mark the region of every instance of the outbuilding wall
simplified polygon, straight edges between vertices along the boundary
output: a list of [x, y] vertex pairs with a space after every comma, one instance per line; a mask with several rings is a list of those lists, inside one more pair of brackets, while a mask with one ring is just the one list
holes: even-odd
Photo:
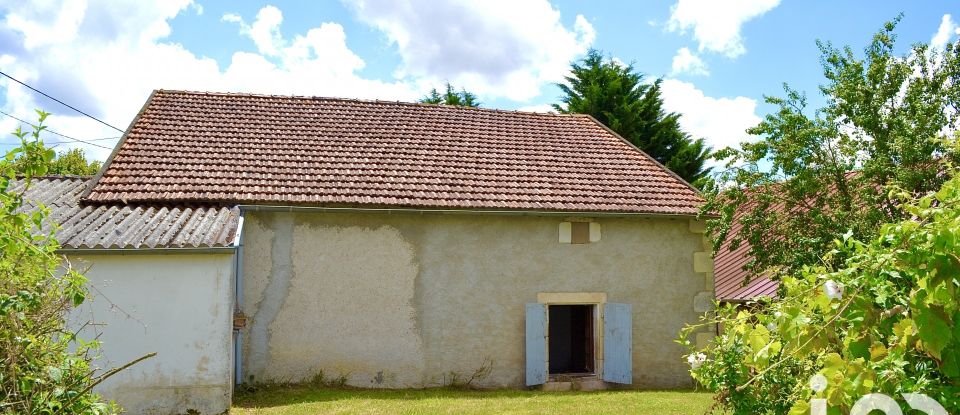
[[488, 363], [492, 370], [475, 384], [490, 387], [515, 387], [524, 385], [524, 304], [537, 302], [538, 292], [603, 292], [610, 301], [633, 305], [633, 386], [657, 388], [680, 387], [692, 385], [680, 347], [673, 342], [683, 324], [696, 321], [712, 300], [709, 260], [700, 226], [686, 218], [573, 218], [600, 223], [601, 240], [586, 244], [563, 244], [558, 241], [559, 222], [572, 218], [498, 215], [275, 212], [251, 211], [245, 213], [242, 309], [251, 320], [243, 335], [243, 381], [305, 381], [321, 373], [328, 379], [344, 376], [350, 386], [395, 388], [434, 386], [467, 377]]
[[226, 412], [230, 408], [232, 385], [232, 281], [234, 258], [231, 252], [225, 254], [187, 254], [175, 255], [153, 254], [108, 254], [68, 256], [74, 267], [83, 270], [89, 281], [91, 298], [71, 314], [71, 324], [78, 326], [87, 322], [93, 323], [82, 332], [84, 338], [90, 339], [98, 336], [102, 344], [102, 356], [95, 364], [105, 370], [117, 367], [153, 351], [157, 355], [120, 372], [94, 389], [106, 398], [114, 400], [129, 414], [180, 414], [184, 413], [217, 414]]

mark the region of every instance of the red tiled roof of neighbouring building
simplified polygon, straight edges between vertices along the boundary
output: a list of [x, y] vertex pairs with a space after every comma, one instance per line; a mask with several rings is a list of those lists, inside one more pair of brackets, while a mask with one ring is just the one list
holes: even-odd
[[[715, 255], [714, 262], [714, 274], [715, 294], [718, 301], [725, 302], [742, 302], [752, 300], [761, 296], [776, 298], [778, 283], [765, 276], [753, 276], [743, 268], [750, 261], [750, 245], [746, 242], [741, 243], [737, 249], [731, 251], [730, 247], [732, 239], [742, 227], [736, 219], [732, 225], [727, 237]], [[744, 284], [748, 276], [752, 277], [750, 281]]]
[[189, 203], [299, 205], [334, 207], [380, 207], [642, 213], [672, 215], [696, 215], [703, 199], [691, 186], [589, 116], [532, 113], [436, 105], [326, 98], [190, 92], [159, 90], [152, 94], [85, 197], [87, 203]]
[[[749, 242], [743, 240], [736, 250], [730, 251], [731, 242], [742, 229], [741, 216], [757, 206], [751, 201], [752, 192], [748, 192], [747, 203], [737, 206], [731, 226], [726, 238], [714, 258], [715, 295], [718, 300], [725, 302], [742, 302], [752, 300], [762, 296], [776, 299], [779, 283], [762, 274], [755, 275], [743, 269], [751, 259], [750, 253], [751, 247]], [[765, 213], [778, 219], [790, 214], [782, 202], [770, 204]], [[847, 180], [861, 174], [857, 171], [849, 171], [844, 176]], [[806, 209], [802, 207], [796, 207], [792, 209]]]
[[[752, 247], [748, 241], [742, 241], [735, 250], [731, 250], [732, 241], [742, 230], [741, 216], [756, 206], [751, 201], [736, 208], [733, 219], [725, 239], [714, 257], [714, 278], [715, 294], [718, 301], [723, 302], [742, 302], [749, 301], [761, 296], [775, 298], [779, 286], [777, 282], [764, 275], [755, 275], [744, 269], [751, 259], [750, 251]], [[774, 204], [769, 210], [770, 215], [782, 215], [783, 204]]]

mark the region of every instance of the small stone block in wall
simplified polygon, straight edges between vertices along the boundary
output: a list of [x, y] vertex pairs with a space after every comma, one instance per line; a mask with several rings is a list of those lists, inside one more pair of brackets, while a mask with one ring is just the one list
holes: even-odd
[[702, 220], [692, 219], [689, 222], [689, 226], [690, 232], [695, 233], [706, 233], [706, 221]]
[[700, 273], [713, 272], [714, 268], [713, 259], [709, 252], [694, 252], [694, 272]]
[[600, 223], [594, 222], [590, 222], [589, 227], [589, 241], [592, 243], [600, 241], [601, 237], [601, 228]]
[[705, 273], [705, 289], [708, 290], [714, 290], [715, 288], [715, 284], [714, 273], [712, 272], [707, 272], [709, 273]]
[[571, 237], [572, 229], [571, 222], [564, 221], [559, 224], [559, 243], [570, 244], [571, 242]]
[[710, 341], [714, 339], [716, 335], [710, 331], [705, 333], [696, 333], [696, 347], [699, 349], [706, 349], [709, 345]]
[[714, 306], [715, 294], [711, 291], [705, 291], [697, 294], [694, 299], [694, 312], [706, 312], [713, 311], [715, 307]]

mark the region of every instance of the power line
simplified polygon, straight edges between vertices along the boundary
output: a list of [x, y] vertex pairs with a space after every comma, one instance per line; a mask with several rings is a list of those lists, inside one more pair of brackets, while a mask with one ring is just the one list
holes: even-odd
[[[120, 138], [122, 137], [106, 137], [102, 138], [98, 138], [92, 139], [82, 140], [83, 143], [86, 143], [94, 141], [115, 140]], [[44, 143], [46, 144], [69, 144], [74, 142], [76, 141], [53, 141], [49, 142]]]
[[[73, 141], [98, 147], [106, 149], [112, 149], [112, 148], [93, 143], [87, 141], [96, 141], [108, 139], [115, 139], [121, 137], [113, 137], [103, 138], [88, 140], [83, 140], [79, 139], [59, 133], [49, 129], [44, 129], [43, 131], [66, 138]], [[0, 110], [0, 113], [20, 122], [33, 126], [33, 124], [7, 113]]]
[[43, 92], [1, 71], [0, 70], [0, 74], [29, 89], [65, 106], [96, 121], [100, 123], [116, 130], [122, 133], [125, 131], [107, 123], [89, 114]]
[[[59, 133], [49, 129], [44, 129], [43, 131], [66, 138], [73, 141], [110, 150], [113, 148], [101, 145], [94, 143], [89, 142], [91, 141], [97, 141], [111, 139], [116, 139], [121, 137], [112, 137], [102, 138], [87, 140], [83, 140], [79, 139]], [[33, 126], [33, 124], [0, 110], [0, 113], [20, 122]]]
[[[75, 143], [75, 141], [45, 141], [43, 145], [49, 145], [70, 144]], [[85, 140], [82, 142], [87, 143], [91, 141], [116, 140], [121, 137], [104, 137], [106, 138], [101, 138]], [[21, 143], [0, 143], [0, 145], [21, 145]], [[44, 130], [48, 132], [48, 130]]]

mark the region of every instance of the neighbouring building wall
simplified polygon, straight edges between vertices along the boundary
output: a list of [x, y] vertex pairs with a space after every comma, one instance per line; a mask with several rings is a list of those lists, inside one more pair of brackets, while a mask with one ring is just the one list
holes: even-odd
[[524, 385], [524, 304], [535, 303], [539, 292], [605, 292], [609, 302], [630, 303], [633, 310], [633, 386], [662, 388], [692, 386], [682, 348], [673, 342], [683, 324], [696, 322], [711, 298], [712, 281], [705, 281], [706, 269], [695, 269], [695, 258], [704, 256], [703, 234], [686, 218], [589, 218], [601, 225], [601, 240], [586, 244], [562, 244], [558, 240], [559, 217], [417, 214], [246, 212], [244, 228], [243, 312], [251, 319], [244, 332], [243, 363], [244, 381], [305, 381], [322, 371], [326, 378], [345, 376], [350, 386], [395, 388], [433, 386], [448, 382], [454, 373], [463, 380], [489, 360], [493, 371], [478, 383], [484, 387]]
[[128, 414], [182, 414], [186, 413], [217, 414], [226, 412], [230, 408], [232, 387], [232, 283], [234, 256], [229, 253], [166, 255], [161, 254], [68, 256], [74, 267], [84, 270], [91, 289], [91, 298], [80, 308], [71, 312], [71, 324], [95, 323], [83, 332], [85, 338], [99, 337], [102, 342], [102, 357], [95, 364], [105, 370], [118, 367], [150, 352], [156, 352], [157, 356], [141, 362], [109, 378], [95, 389], [105, 397], [117, 401]]

